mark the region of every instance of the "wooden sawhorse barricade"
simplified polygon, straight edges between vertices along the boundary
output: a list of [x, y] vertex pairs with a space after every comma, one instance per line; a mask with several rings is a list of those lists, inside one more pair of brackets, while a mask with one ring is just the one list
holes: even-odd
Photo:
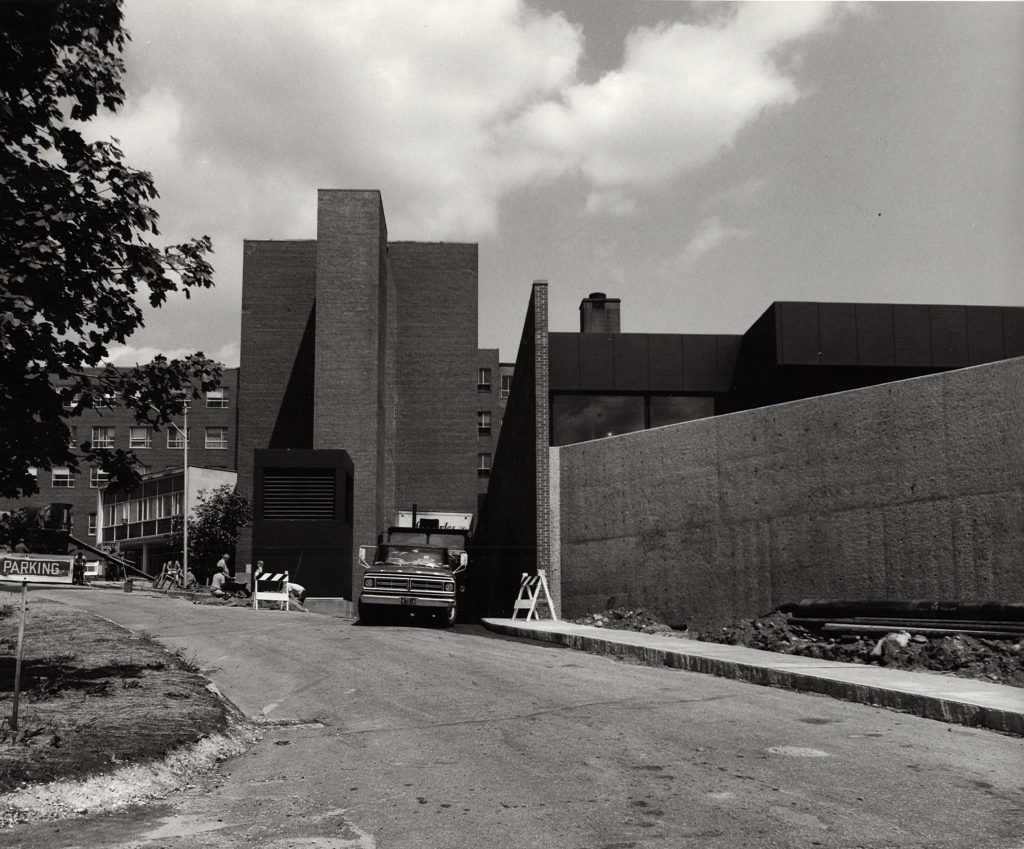
[[288, 572], [279, 573], [263, 572], [256, 574], [254, 582], [254, 590], [252, 596], [252, 605], [254, 610], [259, 610], [259, 601], [283, 603], [283, 609], [289, 611], [289, 576]]
[[511, 618], [516, 620], [519, 611], [526, 610], [526, 621], [533, 619], [539, 620], [540, 616], [537, 609], [539, 604], [546, 603], [552, 621], [559, 621], [548, 589], [545, 571], [541, 568], [535, 576], [523, 572], [520, 587]]

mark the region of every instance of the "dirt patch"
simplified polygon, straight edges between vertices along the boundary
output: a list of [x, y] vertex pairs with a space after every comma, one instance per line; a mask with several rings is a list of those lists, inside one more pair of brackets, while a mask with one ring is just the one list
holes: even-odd
[[10, 729], [19, 610], [16, 604], [0, 604], [0, 794], [57, 779], [76, 779], [112, 773], [127, 766], [160, 759], [173, 750], [226, 730], [229, 706], [187, 658], [173, 655], [147, 636], [132, 634], [111, 622], [54, 602], [30, 598], [26, 618], [18, 731]]
[[876, 637], [823, 633], [792, 623], [788, 614], [777, 611], [755, 619], [743, 620], [720, 629], [696, 632], [677, 632], [646, 609], [617, 608], [571, 620], [576, 624], [669, 635], [849, 663], [872, 664], [914, 671], [930, 671], [1024, 687], [1024, 640], [983, 639], [961, 634], [937, 637], [895, 633]]

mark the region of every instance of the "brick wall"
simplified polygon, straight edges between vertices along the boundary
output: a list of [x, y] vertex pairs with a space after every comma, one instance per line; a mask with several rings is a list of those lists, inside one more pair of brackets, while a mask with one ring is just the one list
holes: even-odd
[[398, 406], [396, 434], [396, 505], [406, 509], [416, 502], [422, 510], [476, 511], [477, 329], [477, 248], [476, 244], [393, 242], [388, 245], [389, 266], [397, 294], [397, 357], [395, 378]]
[[[316, 292], [316, 241], [245, 241], [244, 246], [239, 395], [238, 490], [252, 499], [253, 450], [268, 448], [312, 448], [314, 343]], [[251, 561], [251, 528], [245, 528], [240, 536], [237, 562], [242, 566]]]
[[[538, 459], [538, 449], [547, 458], [548, 434], [545, 426], [542, 441], [538, 442], [542, 428], [538, 423], [547, 405], [546, 380], [543, 392], [538, 388], [536, 375], [538, 339], [546, 351], [547, 329], [547, 283], [538, 280], [533, 286], [515, 366], [515, 377], [505, 410], [504, 421], [475, 543], [474, 567], [481, 577], [473, 582], [479, 594], [473, 601], [478, 611], [492, 615], [509, 615], [518, 587], [521, 572], [536, 572], [542, 547], [547, 560], [549, 540], [540, 536], [540, 499], [549, 504], [547, 462]], [[537, 494], [543, 489], [543, 500]]]
[[[190, 465], [231, 470], [236, 470], [238, 430], [237, 413], [239, 369], [223, 370], [221, 383], [227, 399], [227, 407], [207, 407], [204, 396], [191, 403], [189, 413], [189, 459]], [[113, 428], [113, 448], [133, 451], [147, 471], [155, 472], [170, 468], [182, 468], [184, 453], [182, 449], [168, 448], [167, 435], [174, 432], [173, 426], [150, 431], [150, 448], [130, 448], [130, 428], [141, 426], [127, 409], [117, 406], [110, 409], [84, 411], [82, 415], [65, 420], [77, 444], [91, 440], [93, 426]], [[90, 485], [91, 465], [82, 461], [72, 487], [52, 487], [52, 472], [39, 468], [36, 478], [39, 491], [34, 497], [19, 499], [0, 499], [0, 510], [13, 511], [23, 508], [38, 508], [51, 503], [68, 503], [72, 505], [73, 536], [86, 542], [95, 543], [97, 535], [89, 533], [89, 518], [97, 512], [98, 489]], [[208, 427], [227, 427], [227, 448], [206, 448], [206, 431]], [[183, 425], [183, 420], [178, 416], [177, 425]]]
[[389, 398], [387, 386], [388, 286], [386, 255], [386, 229], [379, 191], [319, 190], [316, 268], [316, 355], [313, 448], [346, 450], [353, 462], [355, 491], [353, 532], [356, 544], [375, 541], [382, 517], [381, 495], [387, 491], [386, 435], [381, 425], [386, 421]]
[[808, 597], [1024, 601], [1024, 358], [950, 372], [559, 448], [560, 551], [564, 613], [569, 617], [619, 604], [648, 606], [671, 622], [709, 628], [764, 612], [781, 603]]

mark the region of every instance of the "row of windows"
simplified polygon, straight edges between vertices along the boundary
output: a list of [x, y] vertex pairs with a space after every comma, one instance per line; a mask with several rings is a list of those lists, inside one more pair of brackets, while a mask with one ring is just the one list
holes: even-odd
[[[76, 478], [69, 468], [64, 466], [59, 466], [51, 468], [51, 488], [76, 488]], [[89, 488], [102, 488], [110, 482], [109, 474], [98, 467], [90, 467]], [[137, 467], [140, 474], [146, 474], [151, 471], [150, 467], [141, 465]], [[38, 468], [30, 467], [28, 472], [34, 477], [38, 476]]]
[[183, 494], [180, 490], [175, 492], [111, 504], [104, 505], [103, 516], [103, 527], [111, 527], [116, 525], [169, 518], [183, 513]]
[[[218, 389], [211, 390], [205, 393], [205, 406], [208, 408], [227, 408], [230, 406], [227, 388], [222, 387]], [[103, 406], [110, 408], [117, 406], [116, 401], [116, 397], [109, 393], [103, 395]], [[76, 408], [80, 397], [75, 396], [64, 405], [66, 409], [70, 410]]]
[[[205, 437], [204, 448], [212, 450], [225, 450], [229, 449], [228, 436], [228, 427], [224, 426], [205, 427]], [[145, 426], [131, 426], [129, 430], [128, 445], [129, 449], [149, 449], [153, 447], [153, 429]], [[94, 426], [91, 430], [91, 443], [93, 448], [115, 448], [116, 428], [112, 426]], [[183, 449], [185, 445], [185, 436], [183, 431], [172, 425], [166, 432], [166, 448], [171, 449]], [[73, 442], [76, 441], [77, 431], [73, 429]], [[188, 428], [188, 434], [191, 438], [192, 428]]]
[[[492, 383], [492, 368], [480, 367], [478, 373], [478, 391], [490, 391]], [[512, 376], [510, 374], [502, 374], [501, 379], [500, 398], [505, 399], [509, 398]]]

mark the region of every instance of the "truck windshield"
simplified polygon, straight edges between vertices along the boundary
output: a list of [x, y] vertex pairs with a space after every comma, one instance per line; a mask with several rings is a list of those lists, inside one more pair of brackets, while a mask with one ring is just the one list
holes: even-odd
[[382, 546], [379, 559], [383, 562], [392, 565], [415, 565], [437, 567], [447, 566], [444, 549], [434, 548], [399, 546]]

